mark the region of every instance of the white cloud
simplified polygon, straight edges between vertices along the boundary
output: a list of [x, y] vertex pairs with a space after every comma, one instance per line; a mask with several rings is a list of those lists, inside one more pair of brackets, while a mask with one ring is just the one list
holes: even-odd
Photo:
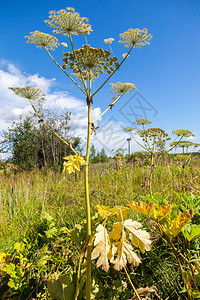
[[[37, 74], [27, 74], [23, 72], [13, 64], [6, 61], [0, 61], [0, 133], [3, 129], [6, 130], [10, 126], [13, 120], [18, 120], [21, 114], [24, 118], [32, 109], [28, 101], [15, 95], [9, 88], [18, 86], [21, 87], [28, 85], [36, 88], [40, 88], [46, 95], [46, 108], [58, 112], [62, 112], [67, 111], [72, 113], [70, 123], [72, 136], [80, 136], [85, 146], [86, 142], [87, 132], [87, 105], [85, 100], [79, 99], [71, 95], [66, 91], [53, 91], [53, 89], [56, 85], [56, 79], [48, 79]], [[128, 134], [122, 131], [125, 126], [122, 122], [118, 122], [114, 117], [106, 121], [105, 117], [103, 122], [99, 119], [95, 126], [100, 125], [100, 127], [97, 131], [97, 135], [92, 134], [91, 141], [98, 150], [105, 148], [109, 155], [112, 155], [111, 149], [127, 148], [127, 142]], [[92, 120], [96, 119], [101, 113], [100, 107], [92, 108]], [[132, 150], [136, 151], [135, 143], [132, 140]]]
[[[0, 63], [0, 132], [7, 129], [11, 124], [13, 120], [18, 120], [21, 114], [24, 118], [29, 112], [33, 111], [28, 101], [25, 99], [15, 95], [8, 87], [15, 87], [17, 86], [22, 87], [29, 85], [36, 88], [40, 88], [46, 95], [46, 108], [54, 110], [60, 112], [67, 111], [72, 113], [71, 118], [70, 124], [72, 129], [72, 134], [76, 136], [80, 136], [84, 142], [86, 140], [87, 132], [87, 106], [85, 101], [72, 96], [66, 91], [52, 91], [56, 83], [55, 79], [47, 79], [44, 77], [39, 76], [39, 74], [27, 74], [23, 72], [13, 64], [3, 60]], [[94, 119], [101, 113], [101, 109], [98, 107], [92, 109], [92, 118]]]

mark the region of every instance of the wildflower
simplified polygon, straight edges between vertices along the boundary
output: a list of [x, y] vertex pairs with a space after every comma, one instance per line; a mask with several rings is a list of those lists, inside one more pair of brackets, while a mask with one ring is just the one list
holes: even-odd
[[135, 85], [131, 83], [125, 83], [117, 82], [116, 84], [112, 83], [111, 84], [112, 87], [110, 91], [119, 94], [131, 92], [135, 89], [136, 89]]
[[125, 132], [130, 132], [136, 129], [135, 127], [126, 127], [122, 130]]
[[65, 47], [68, 47], [68, 44], [64, 42], [60, 43]]
[[35, 32], [30, 32], [30, 36], [25, 36], [26, 40], [27, 38], [27, 43], [34, 44], [38, 45], [37, 46], [37, 48], [41, 48], [44, 47], [51, 50], [54, 50], [54, 48], [58, 47], [59, 44], [57, 38], [52, 35], [48, 34], [38, 31], [33, 31]]
[[14, 87], [9, 87], [10, 91], [11, 89], [15, 94], [24, 98], [26, 98], [30, 100], [36, 100], [40, 101], [43, 100], [44, 95], [42, 91], [38, 88], [31, 88], [30, 86], [26, 86], [23, 88], [18, 87], [12, 88]]
[[109, 39], [104, 39], [104, 43], [107, 44], [113, 44], [111, 43], [115, 40], [112, 38], [107, 38]]
[[19, 228], [20, 232], [22, 228]]
[[126, 53], [123, 53], [122, 56], [124, 58], [128, 58], [130, 56]]
[[149, 31], [145, 28], [141, 30], [139, 29], [132, 29], [132, 28], [128, 30], [128, 31], [121, 34], [120, 35], [120, 41], [118, 42], [125, 44], [125, 47], [134, 47], [141, 48], [142, 46], [150, 44], [149, 41], [152, 37], [152, 35], [151, 34], [147, 34], [148, 32]]
[[134, 122], [132, 123], [135, 124], [140, 125], [151, 124], [152, 122], [146, 119], [139, 119]]
[[75, 173], [76, 170], [80, 171], [80, 166], [84, 165], [85, 163], [85, 162], [84, 158], [79, 155], [81, 154], [78, 154], [74, 155], [67, 156], [63, 159], [67, 160], [67, 162], [64, 162], [63, 165], [64, 169], [63, 167], [63, 173], [65, 173], [67, 171], [69, 174], [74, 173]]
[[172, 134], [179, 136], [189, 137], [190, 136], [194, 136], [194, 135], [191, 131], [182, 129], [178, 129], [180, 130], [176, 130], [172, 131]]
[[76, 12], [73, 8], [69, 7], [68, 8], [59, 10], [60, 11], [50, 11], [49, 14], [49, 19], [51, 20], [46, 20], [45, 23], [47, 23], [50, 27], [54, 28], [53, 33], [60, 34], [64, 34], [62, 35], [68, 36], [71, 34], [75, 35], [84, 34], [90, 34], [91, 30], [91, 25], [87, 23], [89, 18], [81, 17], [80, 18], [80, 14]]

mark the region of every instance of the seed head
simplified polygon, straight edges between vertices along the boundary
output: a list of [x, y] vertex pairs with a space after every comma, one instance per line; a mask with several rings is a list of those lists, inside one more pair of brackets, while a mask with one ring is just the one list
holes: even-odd
[[[113, 72], [117, 66], [117, 58], [115, 57], [110, 57], [111, 53], [110, 51], [92, 47], [89, 45], [83, 45], [83, 48], [82, 48], [75, 50], [75, 55], [74, 52], [68, 52], [64, 53], [64, 57], [63, 60], [66, 64], [62, 67], [66, 69], [68, 67], [72, 69], [75, 74], [78, 73], [82, 72], [87, 71], [88, 74], [95, 74], [94, 78], [95, 78], [99, 77], [97, 75], [105, 73], [105, 72], [109, 74]], [[78, 60], [78, 65], [77, 62], [77, 58]], [[115, 68], [112, 66], [115, 65]]]
[[133, 124], [142, 125], [151, 124], [152, 122], [146, 119], [139, 119], [134, 122], [133, 123]]
[[182, 129], [178, 129], [180, 130], [176, 130], [172, 131], [172, 134], [179, 136], [189, 137], [190, 136], [194, 136], [194, 135], [191, 131]]
[[88, 18], [82, 17], [81, 18], [79, 13], [75, 12], [75, 9], [68, 7], [69, 8], [58, 10], [60, 11], [50, 11], [49, 14], [49, 20], [44, 21], [51, 27], [54, 28], [53, 33], [58, 34], [62, 34], [66, 36], [68, 36], [71, 34], [75, 35], [88, 34], [92, 31], [91, 27], [92, 26], [86, 22], [88, 22]]
[[24, 88], [16, 87], [9, 87], [9, 89], [13, 91], [15, 94], [24, 98], [26, 98], [30, 100], [36, 100], [40, 101], [44, 100], [44, 98], [45, 94], [38, 88], [32, 88], [29, 86], [25, 86]]
[[104, 43], [107, 44], [113, 44], [111, 43], [115, 40], [112, 38], [107, 38], [109, 39], [104, 39]]
[[110, 91], [110, 92], [114, 92], [120, 95], [120, 94], [124, 93], [125, 94], [131, 92], [135, 89], [136, 89], [135, 85], [131, 83], [125, 83], [117, 82], [116, 84], [112, 83], [110, 84], [112, 87]]
[[122, 130], [125, 132], [130, 132], [136, 129], [135, 127], [126, 127]]
[[126, 57], [127, 58], [130, 56], [126, 53], [123, 53], [122, 56], [124, 59]]
[[63, 42], [60, 44], [64, 46], [64, 47], [68, 47], [67, 43]]
[[26, 40], [27, 38], [27, 43], [34, 44], [38, 45], [37, 46], [37, 48], [41, 48], [44, 47], [51, 50], [54, 50], [54, 48], [58, 47], [59, 44], [57, 38], [49, 34], [44, 33], [39, 31], [33, 31], [35, 32], [30, 32], [30, 36], [25, 36]]
[[142, 46], [150, 44], [149, 41], [152, 37], [152, 35], [150, 34], [148, 34], [148, 30], [145, 28], [141, 30], [139, 29], [132, 29], [132, 28], [127, 31], [121, 34], [120, 35], [120, 41], [118, 42], [125, 44], [125, 47], [134, 47], [141, 48]]

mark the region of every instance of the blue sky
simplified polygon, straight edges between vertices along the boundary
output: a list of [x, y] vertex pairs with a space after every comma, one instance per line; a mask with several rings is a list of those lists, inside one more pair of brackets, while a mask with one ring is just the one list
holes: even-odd
[[[32, 2], [26, 1], [3, 1], [1, 5], [0, 18], [1, 33], [0, 59], [1, 79], [10, 72], [19, 77], [6, 82], [19, 83], [21, 77], [25, 83], [25, 77], [29, 77], [28, 83], [41, 81], [52, 98], [55, 93], [64, 92], [79, 105], [84, 100], [83, 96], [53, 63], [42, 49], [38, 49], [33, 45], [27, 45], [24, 36], [35, 30], [51, 33], [51, 29], [43, 22], [48, 16], [49, 10], [57, 10], [70, 6], [75, 8], [81, 15], [89, 18], [89, 22], [92, 26], [93, 31], [88, 38], [88, 42], [93, 46], [107, 48], [103, 41], [106, 38], [114, 37], [115, 41], [113, 45], [114, 54], [120, 59], [122, 54], [128, 50], [118, 43], [119, 35], [130, 28], [147, 28], [153, 36], [151, 44], [140, 49], [134, 49], [131, 56], [117, 73], [113, 77], [111, 81], [133, 82], [138, 88], [140, 104], [145, 99], [143, 103], [146, 107], [146, 117], [153, 121], [153, 126], [168, 130], [184, 128], [195, 132], [197, 141], [200, 136], [198, 121], [200, 108], [200, 94], [199, 90], [200, 82], [200, 57], [199, 53], [200, 41], [200, 0], [162, 0], [96, 1], [85, 0], [63, 1], [40, 1], [36, 0]], [[126, 95], [101, 122], [101, 127], [112, 118], [112, 122], [120, 121], [121, 126], [131, 126], [131, 117], [134, 122], [134, 115], [126, 115], [131, 106], [136, 114], [143, 113], [140, 109], [138, 111], [137, 95], [132, 100], [130, 95]], [[110, 102], [109, 84], [94, 98], [94, 109], [96, 106], [96, 116], [100, 110], [105, 109]], [[8, 94], [4, 99], [4, 93], [0, 89], [1, 103], [0, 118], [4, 119], [2, 125], [3, 129], [8, 121], [5, 116], [9, 106]], [[13, 99], [10, 103], [10, 109], [15, 107], [15, 117], [18, 112], [17, 108], [22, 109], [25, 102], [19, 104]], [[80, 37], [74, 37], [75, 45], [84, 44], [84, 39]], [[67, 38], [57, 36], [61, 42], [68, 42]], [[5, 92], [6, 81], [0, 85]], [[131, 104], [123, 111], [123, 105], [127, 103]], [[98, 79], [94, 85], [94, 90], [99, 86]], [[76, 118], [76, 108], [72, 107], [74, 114]], [[22, 113], [28, 112], [27, 107]]]

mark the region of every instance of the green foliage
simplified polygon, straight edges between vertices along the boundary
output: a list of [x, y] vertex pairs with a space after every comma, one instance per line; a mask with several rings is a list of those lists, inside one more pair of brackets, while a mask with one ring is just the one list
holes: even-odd
[[[37, 120], [32, 115], [26, 117], [20, 122], [13, 122], [12, 126], [3, 135], [3, 139], [1, 143], [2, 151], [6, 153], [11, 151], [11, 159], [14, 164], [19, 168], [26, 170], [30, 170], [34, 168], [40, 168], [47, 165], [61, 165], [63, 162], [63, 157], [67, 155], [71, 154], [71, 150], [64, 145], [58, 138], [54, 136], [40, 123], [38, 124]], [[67, 113], [66, 115], [59, 118], [52, 114], [48, 114], [45, 116], [52, 128], [59, 134], [67, 139], [69, 134], [70, 129], [68, 123], [70, 119], [70, 114]], [[79, 137], [73, 139], [73, 148], [81, 150], [80, 146], [81, 140]]]
[[54, 273], [52, 279], [48, 281], [47, 285], [48, 291], [52, 299], [53, 300], [72, 300], [74, 299], [74, 295], [75, 287], [73, 283], [71, 283], [71, 282], [68, 275], [61, 274], [59, 275], [56, 273]]
[[95, 145], [92, 145], [90, 151], [90, 158], [91, 162], [96, 163], [101, 162], [103, 163], [108, 161], [108, 157], [107, 156], [104, 148], [102, 148], [102, 149], [99, 153], [99, 151], [97, 152], [94, 146]]
[[[0, 220], [1, 251], [12, 254], [12, 258], [9, 263], [14, 265], [1, 282], [1, 293], [8, 291], [17, 299], [22, 292], [22, 299], [28, 299], [30, 294], [37, 299], [43, 295], [50, 299], [47, 289], [47, 281], [51, 281], [54, 273], [65, 275], [69, 284], [76, 280], [78, 258], [86, 246], [86, 217], [83, 206], [84, 197], [83, 172], [78, 173], [78, 178], [67, 174], [64, 180], [60, 174], [50, 170], [19, 173], [7, 175], [1, 174], [1, 200], [2, 206]], [[128, 164], [118, 170], [113, 163], [109, 161], [109, 168], [101, 167], [95, 164], [91, 165], [90, 180], [92, 188], [91, 193], [91, 201], [93, 206], [101, 203], [106, 206], [121, 206], [131, 199], [149, 201], [158, 205], [164, 205], [172, 201], [175, 214], [179, 211], [194, 209], [196, 213], [188, 230], [189, 234], [193, 231], [193, 224], [199, 227], [199, 189], [200, 183], [197, 177], [199, 173], [199, 157], [196, 156], [190, 166], [185, 169], [185, 177], [188, 181], [183, 181], [181, 169], [177, 163], [158, 166], [155, 172], [154, 187], [155, 191], [153, 196], [148, 195], [148, 189], [145, 185], [149, 170], [149, 166], [141, 163], [133, 166]], [[161, 298], [178, 299], [185, 299], [185, 292], [183, 292], [183, 283], [171, 248], [163, 240], [154, 223], [149, 225], [153, 242], [153, 249], [146, 254], [142, 254], [142, 263], [137, 267], [128, 266], [128, 272], [136, 288], [156, 285], [158, 289], [158, 294]], [[123, 270], [119, 273], [111, 268], [107, 273], [100, 269], [96, 269], [96, 262], [93, 262], [93, 279], [94, 299], [128, 299], [133, 297], [133, 291]], [[186, 248], [190, 249], [191, 263], [196, 266], [199, 237], [195, 237]], [[85, 287], [85, 259], [83, 258], [78, 300], [84, 299]], [[131, 212], [130, 217], [134, 220], [150, 223], [144, 218], [136, 212]], [[185, 256], [181, 243], [176, 237], [174, 243], [176, 248]], [[101, 220], [94, 216], [92, 228], [93, 234]], [[185, 185], [186, 194], [182, 194], [182, 185]], [[184, 245], [184, 238], [181, 233], [179, 237]], [[9, 280], [12, 287], [8, 286]], [[196, 185], [196, 192], [193, 190]], [[195, 259], [195, 264], [191, 261]], [[157, 297], [152, 295], [153, 299]]]

